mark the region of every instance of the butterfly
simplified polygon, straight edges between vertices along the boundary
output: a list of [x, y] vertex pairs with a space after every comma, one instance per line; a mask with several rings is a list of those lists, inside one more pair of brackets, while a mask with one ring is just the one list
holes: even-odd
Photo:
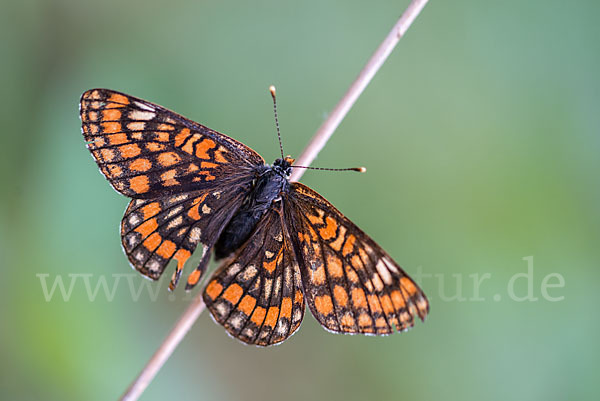
[[172, 259], [177, 263], [168, 288], [175, 290], [185, 264], [200, 243], [203, 254], [198, 266], [187, 277], [186, 290], [192, 289], [204, 275], [212, 254], [223, 261], [204, 288], [203, 299], [213, 317], [229, 334], [245, 343], [266, 346], [280, 343], [292, 335], [301, 325], [306, 305], [324, 329], [337, 333], [383, 335], [412, 328], [416, 316], [423, 321], [430, 310], [427, 298], [420, 288], [384, 250], [319, 194], [301, 183], [288, 181], [295, 159], [282, 156], [269, 166], [260, 155], [244, 144], [162, 107], [129, 95], [106, 89], [92, 89], [83, 93], [80, 102], [80, 115], [84, 139], [99, 168], [115, 190], [131, 199], [121, 223], [122, 246], [132, 266], [147, 278], [158, 280]]

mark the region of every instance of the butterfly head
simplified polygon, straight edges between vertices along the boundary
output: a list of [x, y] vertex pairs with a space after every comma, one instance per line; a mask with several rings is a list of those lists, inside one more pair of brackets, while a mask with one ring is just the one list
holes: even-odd
[[289, 177], [291, 173], [291, 167], [295, 160], [295, 159], [290, 156], [285, 156], [287, 157], [276, 159], [274, 163], [273, 164], [273, 168], [277, 171], [279, 172], [286, 177]]

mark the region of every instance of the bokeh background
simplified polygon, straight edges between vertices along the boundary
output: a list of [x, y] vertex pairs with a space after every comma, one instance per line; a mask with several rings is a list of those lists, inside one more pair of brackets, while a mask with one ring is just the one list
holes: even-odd
[[[411, 275], [418, 275], [432, 305], [429, 319], [409, 332], [383, 338], [333, 335], [322, 330], [309, 313], [298, 333], [282, 345], [265, 350], [246, 346], [230, 338], [205, 312], [144, 394], [142, 400], [546, 400], [598, 400], [600, 193], [599, 189], [600, 101], [600, 4], [596, 1], [431, 1], [313, 164], [327, 167], [368, 166], [367, 174], [308, 171], [303, 178], [378, 241]], [[0, 200], [0, 362], [0, 400], [116, 400], [143, 366], [189, 302], [182, 289], [169, 297], [166, 279], [151, 284], [131, 270], [120, 247], [118, 226], [128, 200], [111, 190], [83, 145], [77, 108], [80, 93], [92, 87], [108, 87], [156, 102], [250, 145], [271, 162], [278, 154], [268, 85], [278, 87], [281, 126], [286, 154], [298, 155], [409, 1], [149, 1], [3, 0], [0, 11]], [[87, 295], [103, 277], [115, 294]], [[68, 296], [50, 292], [55, 280], [63, 280]]]

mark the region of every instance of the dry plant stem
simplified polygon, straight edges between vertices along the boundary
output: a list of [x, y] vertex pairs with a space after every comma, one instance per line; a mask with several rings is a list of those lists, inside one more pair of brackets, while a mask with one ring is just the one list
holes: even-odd
[[169, 358], [175, 349], [193, 325], [205, 308], [205, 306], [200, 292], [193, 300], [176, 323], [171, 331], [136, 379], [131, 384], [122, 396], [120, 400], [127, 401], [132, 401], [137, 400], [152, 380], [163, 365]]
[[[413, 0], [401, 17], [367, 63], [349, 89], [317, 131], [296, 162], [297, 165], [304, 166], [309, 166], [325, 145], [346, 115], [402, 37], [426, 4], [428, 0]], [[298, 168], [293, 170], [290, 181], [298, 181], [306, 170]]]
[[[297, 160], [298, 165], [309, 166], [326, 143], [345, 116], [401, 38], [425, 5], [428, 0], [413, 0], [391, 31], [378, 48], [344, 96], [336, 106], [325, 122], [321, 126]], [[189, 306], [139, 375], [122, 396], [120, 400], [129, 401], [137, 400], [198, 318], [205, 308], [201, 292], [198, 292]], [[294, 169], [289, 180], [298, 181], [305, 169]]]

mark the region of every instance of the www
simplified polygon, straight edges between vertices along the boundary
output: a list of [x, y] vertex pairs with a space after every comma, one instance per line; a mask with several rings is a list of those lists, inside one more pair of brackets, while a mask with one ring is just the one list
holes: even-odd
[[[48, 281], [51, 274], [45, 273], [40, 273], [35, 276], [39, 278], [43, 295], [46, 302], [51, 302], [57, 295], [62, 298], [62, 302], [68, 302], [71, 298], [76, 285], [83, 285], [89, 302], [94, 302], [102, 291], [106, 301], [111, 302], [113, 301], [122, 278], [126, 278], [129, 294], [134, 302], [139, 300], [145, 287], [152, 302], [156, 301], [160, 290], [159, 286], [152, 286], [152, 282], [145, 280], [139, 281], [139, 276], [132, 274], [113, 274], [110, 276], [112, 284], [110, 286], [106, 275], [100, 275], [94, 280], [94, 275], [90, 273], [74, 273], [68, 274], [68, 280], [64, 280], [62, 275], [56, 275], [50, 287]], [[134, 277], [141, 283], [135, 288]], [[65, 281], [68, 281], [68, 285], [65, 285]]]

